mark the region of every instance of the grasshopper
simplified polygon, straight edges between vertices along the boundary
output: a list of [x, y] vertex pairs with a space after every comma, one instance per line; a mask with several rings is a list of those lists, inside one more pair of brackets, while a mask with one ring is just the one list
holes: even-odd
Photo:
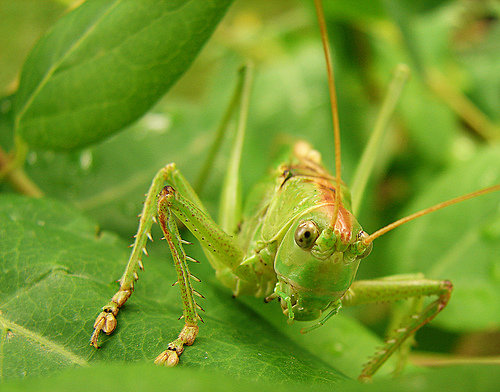
[[[353, 305], [414, 299], [417, 304], [423, 297], [434, 296], [435, 300], [422, 309], [415, 305], [410, 316], [392, 335], [364, 367], [359, 379], [370, 379], [386, 360], [424, 325], [434, 318], [448, 304], [452, 291], [452, 283], [447, 280], [431, 280], [419, 275], [402, 275], [370, 280], [354, 281], [361, 260], [370, 254], [375, 239], [402, 224], [433, 211], [485, 193], [500, 190], [500, 184], [441, 203], [399, 220], [369, 235], [361, 227], [354, 215], [350, 192], [341, 179], [340, 138], [333, 72], [325, 23], [320, 0], [315, 1], [327, 66], [335, 139], [335, 176], [330, 175], [323, 165], [320, 154], [304, 141], [297, 141], [272, 170], [270, 175], [250, 193], [242, 210], [239, 192], [239, 170], [245, 130], [252, 73], [251, 67], [242, 67], [236, 89], [220, 129], [227, 129], [227, 120], [238, 107], [238, 125], [232, 148], [222, 192], [219, 225], [211, 218], [193, 188], [172, 162], [155, 175], [146, 197], [132, 251], [118, 291], [102, 309], [95, 322], [90, 344], [98, 349], [98, 338], [101, 331], [109, 335], [116, 329], [118, 311], [132, 295], [139, 269], [143, 269], [141, 258], [143, 253], [147, 255], [146, 245], [153, 222], [158, 222], [170, 249], [177, 273], [177, 283], [180, 289], [185, 323], [180, 333], [156, 359], [155, 364], [175, 366], [185, 347], [193, 344], [199, 331], [200, 309], [195, 297], [203, 297], [191, 286], [191, 279], [197, 279], [189, 272], [188, 261], [198, 262], [186, 254], [179, 231], [179, 221], [197, 238], [220, 282], [231, 290], [234, 296], [249, 295], [264, 298], [266, 302], [277, 299], [285, 316], [291, 321], [318, 321], [304, 332], [322, 325], [342, 308]], [[399, 75], [392, 91], [400, 91], [405, 78]], [[366, 171], [354, 180], [366, 183]], [[370, 142], [367, 149], [379, 148]], [[387, 119], [392, 108], [384, 112]]]

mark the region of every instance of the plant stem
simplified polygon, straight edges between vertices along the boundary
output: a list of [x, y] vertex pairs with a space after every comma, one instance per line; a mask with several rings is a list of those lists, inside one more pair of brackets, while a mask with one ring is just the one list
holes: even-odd
[[395, 70], [394, 75], [389, 87], [368, 143], [365, 148], [356, 170], [351, 188], [352, 198], [352, 210], [354, 214], [358, 214], [361, 203], [368, 179], [373, 171], [378, 155], [382, 149], [382, 143], [392, 115], [395, 109], [403, 88], [409, 76], [409, 68], [404, 64], [398, 64]]
[[500, 138], [500, 129], [492, 123], [486, 115], [481, 111], [461, 92], [446, 80], [445, 76], [436, 69], [427, 69], [426, 76], [426, 81], [431, 90], [438, 96], [477, 133], [486, 140], [491, 142]]
[[18, 158], [9, 156], [0, 146], [0, 179], [4, 176], [6, 180], [10, 183], [15, 190], [23, 194], [33, 197], [41, 197], [44, 195], [42, 191], [26, 174], [20, 165], [18, 165]]
[[410, 361], [414, 364], [420, 366], [434, 367], [441, 366], [446, 366], [464, 364], [481, 364], [500, 365], [500, 356], [488, 356], [472, 357], [451, 355], [431, 353], [412, 353], [410, 356]]

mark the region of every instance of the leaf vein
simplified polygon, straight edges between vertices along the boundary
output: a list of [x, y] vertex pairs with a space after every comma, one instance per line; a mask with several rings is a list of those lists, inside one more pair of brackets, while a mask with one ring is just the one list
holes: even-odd
[[56, 72], [59, 67], [66, 59], [69, 56], [76, 50], [86, 37], [89, 36], [99, 23], [99, 21], [106, 17], [121, 1], [117, 1], [112, 5], [110, 5], [109, 9], [105, 12], [102, 15], [93, 25], [89, 27], [85, 33], [72, 45], [68, 49], [64, 55], [50, 67], [38, 85], [24, 105], [16, 116], [16, 124], [15, 128], [17, 129], [20, 120], [31, 104], [35, 98], [43, 88], [52, 75]]
[[0, 324], [4, 328], [6, 328], [14, 333], [20, 334], [28, 339], [33, 341], [45, 347], [51, 351], [61, 355], [73, 363], [82, 366], [87, 366], [88, 362], [83, 358], [77, 355], [63, 346], [57, 343], [46, 338], [41, 335], [7, 319], [0, 313]]

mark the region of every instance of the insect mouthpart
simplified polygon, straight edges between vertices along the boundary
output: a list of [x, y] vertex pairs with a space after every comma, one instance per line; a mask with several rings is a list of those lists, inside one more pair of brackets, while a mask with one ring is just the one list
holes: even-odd
[[366, 257], [370, 254], [373, 248], [373, 243], [371, 242], [368, 244], [364, 244], [364, 240], [370, 236], [367, 233], [362, 230], [358, 233], [357, 237], [357, 241], [350, 247], [354, 250], [359, 260]]
[[[306, 301], [304, 305], [304, 298], [299, 299], [297, 295], [293, 294], [290, 297], [290, 304], [284, 299], [280, 297], [280, 305], [282, 309], [284, 315], [290, 319], [288, 320], [305, 321], [310, 321], [318, 319], [323, 311], [315, 306], [311, 306], [310, 301]], [[293, 313], [294, 314], [290, 314], [290, 308]]]
[[339, 241], [339, 237], [332, 228], [327, 228], [322, 231], [311, 250], [312, 255], [316, 258], [322, 260], [329, 258], [336, 252], [340, 252], [344, 250], [345, 246], [342, 245], [341, 241]]

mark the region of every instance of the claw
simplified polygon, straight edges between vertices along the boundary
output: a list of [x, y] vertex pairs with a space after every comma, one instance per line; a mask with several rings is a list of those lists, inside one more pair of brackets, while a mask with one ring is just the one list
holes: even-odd
[[97, 342], [98, 342], [98, 337], [100, 332], [103, 328], [105, 323], [105, 316], [103, 311], [97, 318], [94, 324], [94, 330], [90, 340], [90, 345], [93, 346], [98, 349], [100, 347]]
[[101, 312], [98, 317], [97, 317], [95, 322], [93, 326], [94, 329], [98, 329], [101, 330], [104, 325], [105, 321], [105, 317], [106, 313], [105, 312]]
[[101, 331], [109, 335], [114, 331], [117, 325], [117, 321], [113, 313], [103, 311], [99, 315], [96, 320], [94, 324], [94, 331], [91, 337], [90, 344], [96, 348], [101, 348], [98, 344], [98, 338]]
[[155, 359], [154, 363], [157, 365], [163, 365], [169, 367], [173, 367], [177, 365], [179, 361], [179, 357], [176, 351], [174, 350], [168, 349], [163, 352]]
[[107, 313], [106, 316], [106, 321], [103, 328], [102, 329], [107, 335], [111, 334], [115, 329], [117, 325], [117, 321], [115, 317], [112, 313]]
[[184, 349], [184, 345], [188, 346], [193, 344], [197, 335], [198, 331], [198, 326], [189, 324], [186, 323], [180, 333], [178, 338], [169, 344], [167, 350], [163, 351], [160, 355], [158, 355], [154, 362], [157, 365], [162, 365], [170, 367], [176, 366], [179, 361], [179, 357], [182, 353]]

